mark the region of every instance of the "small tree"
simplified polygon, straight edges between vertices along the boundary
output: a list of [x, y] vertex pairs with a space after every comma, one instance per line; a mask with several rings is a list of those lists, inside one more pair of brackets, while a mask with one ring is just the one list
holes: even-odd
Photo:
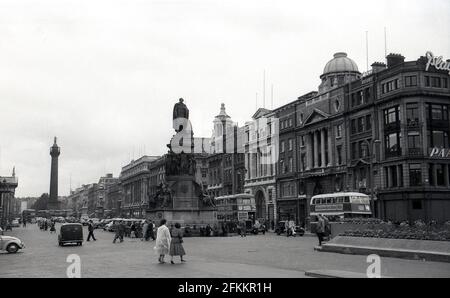
[[48, 200], [49, 200], [49, 196], [47, 193], [43, 193], [38, 200], [32, 205], [32, 209], [39, 210], [47, 210]]

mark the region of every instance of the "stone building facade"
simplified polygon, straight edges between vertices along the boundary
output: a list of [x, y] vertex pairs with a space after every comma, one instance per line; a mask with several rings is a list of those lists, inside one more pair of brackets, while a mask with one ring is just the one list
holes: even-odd
[[220, 113], [214, 119], [214, 126], [213, 135], [211, 139], [211, 152], [207, 156], [207, 187], [206, 191], [210, 197], [215, 198], [222, 196], [239, 194], [244, 192], [245, 166], [245, 158], [242, 144], [243, 132], [243, 128], [239, 128], [231, 119], [231, 118], [226, 112], [224, 103], [222, 103]]
[[123, 167], [119, 178], [123, 193], [123, 198], [121, 206], [121, 215], [125, 217], [136, 218], [143, 218], [148, 207], [148, 199], [152, 192], [149, 188], [150, 186], [157, 187], [150, 183], [150, 178], [158, 174], [154, 172], [160, 169], [157, 167], [153, 167], [153, 163], [158, 161], [161, 158], [158, 156], [144, 156]]
[[376, 217], [396, 221], [421, 219], [442, 221], [450, 219], [449, 127], [450, 81], [448, 70], [441, 70], [429, 65], [429, 56], [406, 62], [403, 56], [394, 53], [387, 57], [387, 63], [374, 63], [370, 72], [360, 73], [355, 63], [344, 53], [337, 53], [327, 64], [322, 75], [318, 92], [311, 92], [273, 111], [280, 123], [278, 171], [276, 175], [278, 219], [294, 218], [301, 225], [307, 224], [309, 213], [309, 201], [313, 195], [346, 191], [366, 193], [372, 198], [372, 211]]
[[278, 219], [276, 209], [277, 211], [276, 196], [277, 192], [276, 187], [276, 160], [273, 158], [278, 154], [270, 149], [277, 148], [272, 146], [273, 143], [278, 144], [278, 123], [275, 119], [275, 114], [267, 109], [259, 108], [253, 116], [251, 121], [247, 122], [245, 126], [245, 141], [244, 145], [245, 153], [245, 165], [246, 169], [245, 182], [245, 193], [251, 194], [255, 197], [256, 211], [256, 218], [265, 220], [271, 227], [274, 226]]

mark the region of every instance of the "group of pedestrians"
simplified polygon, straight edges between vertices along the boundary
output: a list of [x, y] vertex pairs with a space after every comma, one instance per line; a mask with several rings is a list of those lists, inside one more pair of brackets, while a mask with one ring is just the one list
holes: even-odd
[[295, 221], [292, 219], [288, 220], [290, 221], [285, 221], [285, 228], [287, 237], [291, 237], [289, 236], [295, 237], [296, 233], [295, 229], [296, 227]]
[[50, 228], [50, 233], [56, 233], [56, 223], [54, 220], [42, 218], [43, 219], [38, 220], [37, 223], [41, 231], [48, 231]]
[[[154, 229], [155, 226], [151, 220], [144, 220], [144, 222], [140, 224], [138, 223], [133, 223], [130, 227], [130, 232], [128, 236], [132, 237], [133, 233], [136, 238], [141, 238], [141, 241], [149, 241], [150, 239], [155, 240]], [[123, 243], [124, 236], [126, 236], [127, 231], [127, 227], [124, 220], [116, 222], [114, 227], [115, 235], [113, 241], [114, 244], [118, 240]]]
[[166, 224], [168, 222], [164, 219], [162, 219], [158, 228], [157, 233], [156, 240], [156, 244], [154, 248], [156, 252], [159, 256], [158, 260], [160, 264], [165, 264], [165, 255], [169, 254], [171, 257], [170, 264], [175, 264], [173, 260], [173, 256], [180, 256], [181, 263], [186, 261], [183, 258], [185, 251], [183, 245], [183, 233], [181, 229], [181, 225], [177, 222], [171, 232]]

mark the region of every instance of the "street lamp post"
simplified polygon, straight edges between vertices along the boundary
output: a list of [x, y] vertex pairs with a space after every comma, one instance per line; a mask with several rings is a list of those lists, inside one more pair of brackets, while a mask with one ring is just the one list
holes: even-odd
[[367, 147], [369, 158], [369, 171], [370, 189], [371, 209], [375, 218], [376, 216], [375, 212], [374, 191], [373, 170], [373, 155], [376, 154], [375, 149], [375, 144], [378, 144], [382, 142], [379, 140], [372, 140], [368, 141], [366, 138], [364, 141]]

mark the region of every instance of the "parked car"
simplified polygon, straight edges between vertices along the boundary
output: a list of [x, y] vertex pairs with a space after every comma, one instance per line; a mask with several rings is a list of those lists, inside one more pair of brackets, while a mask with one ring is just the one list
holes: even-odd
[[106, 231], [113, 231], [114, 223], [114, 221], [111, 221], [105, 225], [103, 229]]
[[11, 227], [20, 227], [20, 223], [18, 219], [13, 219], [11, 222]]
[[89, 220], [91, 220], [87, 217], [83, 217], [80, 219], [80, 223], [84, 226], [87, 226], [89, 224]]
[[254, 225], [252, 228], [251, 232], [256, 235], [260, 233], [265, 234], [267, 230], [265, 226], [265, 225], [261, 224], [263, 225], [256, 226], [258, 225]]
[[98, 226], [98, 228], [100, 228], [106, 231], [107, 229], [107, 225], [112, 222], [112, 219], [105, 219], [101, 220]]
[[64, 244], [73, 243], [77, 244], [77, 245], [81, 246], [83, 241], [83, 227], [81, 224], [75, 223], [66, 223], [68, 224], [63, 224], [60, 228], [60, 232], [58, 236], [58, 242], [59, 246], [63, 246]]
[[[280, 234], [286, 233], [285, 227], [286, 221], [279, 221], [275, 230], [275, 231], [277, 235], [282, 235]], [[302, 236], [305, 234], [305, 230], [301, 227], [297, 225], [295, 227], [295, 231], [297, 235]]]
[[18, 238], [10, 236], [5, 236], [0, 234], [0, 251], [6, 251], [9, 253], [16, 253], [21, 249], [25, 247], [24, 243]]

